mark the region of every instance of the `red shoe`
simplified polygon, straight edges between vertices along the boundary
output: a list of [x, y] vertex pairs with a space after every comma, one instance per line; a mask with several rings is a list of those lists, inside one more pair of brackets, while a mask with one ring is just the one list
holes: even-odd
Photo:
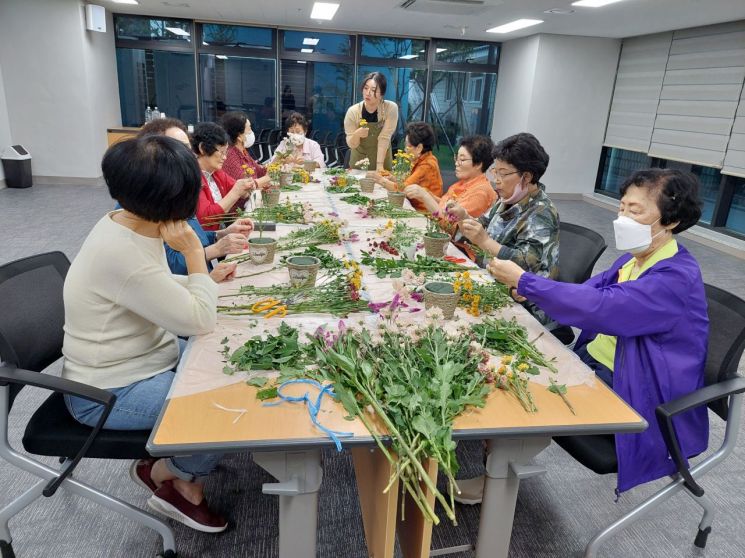
[[154, 459], [145, 459], [143, 460], [137, 460], [132, 463], [129, 470], [130, 476], [135, 483], [152, 492], [156, 491], [157, 487], [151, 476], [153, 464], [158, 460]]
[[205, 499], [198, 505], [194, 505], [183, 497], [174, 487], [172, 481], [165, 481], [148, 500], [148, 506], [158, 512], [196, 530], [209, 533], [218, 533], [224, 531], [229, 523], [221, 516], [209, 510]]

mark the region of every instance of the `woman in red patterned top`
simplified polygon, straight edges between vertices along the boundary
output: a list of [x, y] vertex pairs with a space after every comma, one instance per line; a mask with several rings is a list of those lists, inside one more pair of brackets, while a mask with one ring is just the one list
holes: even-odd
[[219, 221], [209, 218], [234, 211], [238, 206], [242, 207], [253, 190], [257, 188], [256, 182], [251, 178], [234, 179], [221, 169], [227, 156], [228, 144], [228, 137], [224, 130], [219, 125], [209, 122], [205, 122], [197, 125], [191, 138], [192, 148], [197, 156], [198, 163], [202, 172], [202, 187], [198, 202], [196, 217], [205, 230], [217, 230], [219, 226]]
[[229, 136], [229, 145], [226, 159], [223, 165], [222, 170], [236, 180], [250, 176], [257, 180], [260, 187], [269, 182], [269, 178], [265, 176], [267, 172], [264, 166], [255, 161], [248, 151], [255, 141], [255, 135], [251, 128], [251, 124], [244, 112], [233, 111], [224, 113], [219, 123]]

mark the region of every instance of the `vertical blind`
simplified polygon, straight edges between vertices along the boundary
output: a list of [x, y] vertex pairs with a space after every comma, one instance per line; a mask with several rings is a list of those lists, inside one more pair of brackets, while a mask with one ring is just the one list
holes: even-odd
[[604, 145], [648, 153], [658, 105], [673, 34], [669, 32], [628, 39], [623, 42]]
[[745, 76], [745, 21], [688, 29], [674, 32], [649, 151], [650, 156], [687, 162], [718, 168], [722, 168]]

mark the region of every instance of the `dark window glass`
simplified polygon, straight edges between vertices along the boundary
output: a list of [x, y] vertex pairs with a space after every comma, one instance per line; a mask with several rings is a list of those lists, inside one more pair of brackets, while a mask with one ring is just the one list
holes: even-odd
[[393, 101], [399, 106], [399, 117], [397, 131], [399, 146], [403, 145], [403, 132], [407, 122], [424, 120], [424, 105], [426, 82], [426, 70], [370, 65], [360, 65], [358, 69], [358, 76], [357, 83], [359, 84], [366, 74], [377, 71], [385, 75], [387, 82], [387, 90], [385, 96], [387, 100]]
[[496, 64], [498, 57], [498, 45], [486, 43], [476, 43], [468, 41], [458, 41], [436, 40], [436, 46], [435, 59], [437, 62], [450, 63], [463, 63]]
[[208, 54], [200, 54], [200, 69], [202, 84], [202, 113], [201, 117], [203, 121], [215, 121], [228, 111], [242, 111], [246, 113], [257, 135], [261, 129], [276, 127], [276, 63], [274, 59], [240, 57]]
[[606, 148], [601, 181], [599, 190], [619, 195], [620, 193], [620, 185], [635, 171], [652, 167], [652, 159], [645, 154], [616, 148]]
[[232, 25], [207, 24], [203, 24], [202, 31], [202, 45], [207, 46], [234, 47], [271, 50], [273, 29]]
[[343, 128], [343, 121], [347, 108], [351, 105], [354, 88], [354, 68], [352, 64], [286, 60], [281, 61], [281, 81], [282, 87], [281, 104], [283, 121], [293, 111], [303, 114], [309, 122], [311, 138], [322, 143], [332, 142]]
[[434, 150], [442, 169], [453, 169], [453, 158], [460, 140], [465, 136], [476, 134], [490, 135], [496, 88], [496, 74], [479, 72], [433, 71], [432, 82], [430, 113], [428, 120], [436, 132], [437, 144]]
[[320, 33], [313, 31], [284, 31], [283, 47], [285, 51], [310, 54], [314, 53], [321, 54], [352, 56], [352, 38], [348, 35], [340, 34]]
[[426, 60], [426, 41], [418, 39], [409, 39], [375, 36], [361, 36], [361, 56], [375, 58], [413, 60]]
[[734, 184], [734, 191], [732, 201], [727, 218], [725, 226], [727, 228], [745, 235], [745, 178], [738, 178], [732, 177], [728, 179]]
[[192, 23], [187, 20], [149, 18], [119, 15], [115, 17], [116, 38], [120, 40], [141, 41], [178, 41], [191, 42]]
[[665, 168], [680, 170], [684, 172], [691, 172], [697, 176], [700, 182], [699, 197], [703, 203], [702, 214], [700, 221], [710, 224], [713, 216], [713, 212], [720, 189], [721, 181], [721, 174], [718, 169], [674, 161], [666, 160], [664, 163]]
[[138, 49], [116, 48], [117, 65], [122, 121], [123, 126], [139, 126], [143, 124], [147, 105], [157, 108], [168, 116], [176, 117], [187, 123], [193, 123], [197, 121], [194, 59], [192, 53], [186, 53]]

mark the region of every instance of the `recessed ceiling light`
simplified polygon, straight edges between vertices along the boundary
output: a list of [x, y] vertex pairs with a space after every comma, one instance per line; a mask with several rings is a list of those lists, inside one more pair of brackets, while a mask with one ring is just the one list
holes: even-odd
[[311, 15], [311, 19], [322, 20], [332, 20], [336, 12], [339, 7], [338, 3], [315, 2], [312, 9]]
[[303, 48], [299, 51], [302, 53], [313, 53], [313, 49]]
[[486, 30], [490, 33], [509, 33], [521, 29], [542, 23], [543, 23], [543, 20], [527, 19], [519, 19], [512, 22]]
[[135, 5], [139, 4], [137, 0], [111, 0], [112, 2], [122, 4], [128, 4]]
[[400, 59], [404, 59], [406, 60], [418, 58], [420, 56], [417, 54], [406, 54], [408, 55], [404, 55], [397, 57]]
[[309, 45], [313, 46], [317, 45], [320, 39], [316, 38], [311, 38], [308, 37], [304, 38], [303, 43], [305, 45]]
[[216, 55], [216, 58], [224, 60], [226, 60], [229, 58], [225, 55]]
[[544, 13], [558, 15], [568, 15], [576, 12], [575, 11], [575, 10], [570, 9], [558, 8], [552, 8], [554, 9], [545, 10]]
[[436, 51], [436, 53], [440, 53], [449, 50], [446, 48], [437, 48]]
[[622, 0], [579, 0], [572, 3], [572, 5], [576, 6], [585, 7], [602, 7], [614, 3], [621, 1]]
[[183, 29], [175, 27], [165, 27], [165, 29], [177, 35], [182, 36], [191, 36], [188, 32]]
[[299, 60], [297, 61], [295, 61], [299, 64], [305, 64], [308, 62]]

